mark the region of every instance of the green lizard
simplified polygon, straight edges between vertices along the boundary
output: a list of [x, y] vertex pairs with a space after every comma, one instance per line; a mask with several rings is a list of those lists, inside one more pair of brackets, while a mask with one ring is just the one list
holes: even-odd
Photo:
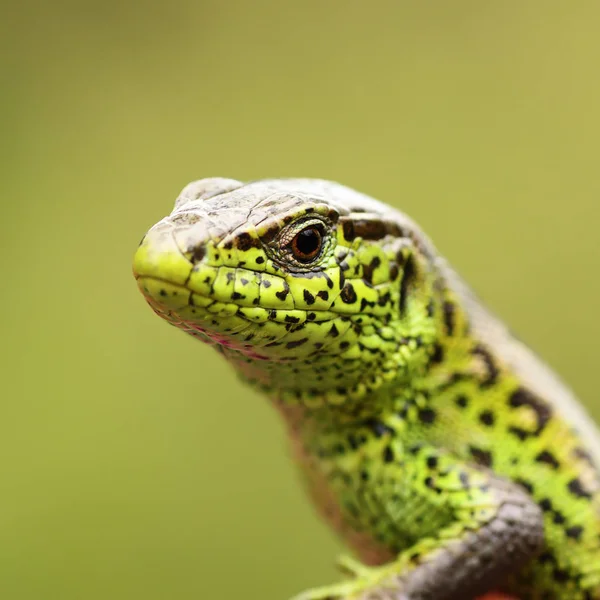
[[332, 599], [459, 600], [495, 589], [517, 594], [521, 599], [600, 600], [600, 478], [595, 462], [600, 461], [600, 435], [570, 391], [474, 297], [414, 222], [391, 207], [338, 184], [316, 180], [269, 180], [247, 183], [217, 178], [190, 183], [178, 197], [173, 213], [151, 228], [135, 254], [134, 271], [139, 288], [152, 308], [169, 323], [211, 345], [231, 363], [241, 378], [270, 397], [288, 425], [294, 451], [315, 504], [361, 559], [341, 558], [341, 566], [353, 577], [341, 583], [300, 594], [302, 600]]

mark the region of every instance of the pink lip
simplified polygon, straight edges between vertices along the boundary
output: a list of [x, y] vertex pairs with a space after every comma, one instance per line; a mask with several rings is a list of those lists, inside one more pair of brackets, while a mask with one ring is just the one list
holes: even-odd
[[252, 350], [250, 346], [242, 345], [234, 342], [229, 339], [216, 334], [206, 330], [195, 323], [190, 322], [186, 322], [186, 326], [191, 330], [205, 334], [218, 344], [238, 351], [251, 358], [262, 360], [267, 360], [268, 357], [259, 354]]

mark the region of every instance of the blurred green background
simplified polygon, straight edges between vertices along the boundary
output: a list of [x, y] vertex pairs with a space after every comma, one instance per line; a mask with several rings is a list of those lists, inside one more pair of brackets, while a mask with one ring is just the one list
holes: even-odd
[[146, 2], [41, 0], [4, 5], [0, 31], [2, 155], [1, 260], [3, 289], [0, 297], [2, 388], [0, 408], [0, 597], [21, 600], [254, 598], [280, 600], [305, 587], [335, 578], [331, 559], [342, 548], [309, 507], [290, 466], [279, 421], [264, 399], [243, 388], [215, 353], [158, 320], [145, 305], [130, 275], [131, 257], [144, 231], [171, 209], [174, 198], [188, 181], [210, 175], [249, 179], [271, 176], [312, 176], [338, 180], [396, 205], [417, 219], [487, 302], [567, 379], [598, 418], [599, 252], [598, 248], [600, 117], [600, 4], [596, 2], [521, 1], [511, 2], [215, 1]]

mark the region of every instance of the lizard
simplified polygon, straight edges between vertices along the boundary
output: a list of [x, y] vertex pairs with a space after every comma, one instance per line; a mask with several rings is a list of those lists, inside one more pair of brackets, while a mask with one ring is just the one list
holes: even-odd
[[338, 560], [348, 579], [301, 593], [296, 600], [463, 600], [496, 590], [527, 600], [600, 600], [600, 433], [569, 387], [480, 302], [412, 218], [386, 204], [335, 182], [308, 179], [268, 179], [246, 183], [226, 178], [206, 178], [188, 184], [176, 200], [173, 212], [148, 230], [135, 253], [133, 270], [139, 288], [151, 308], [169, 323], [216, 349], [233, 367], [242, 380], [267, 397], [282, 415], [303, 480], [317, 508], [359, 558], [343, 557]]

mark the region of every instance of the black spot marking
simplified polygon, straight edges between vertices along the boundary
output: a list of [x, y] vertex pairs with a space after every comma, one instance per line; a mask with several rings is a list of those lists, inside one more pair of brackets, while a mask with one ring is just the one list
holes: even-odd
[[427, 305], [426, 310], [427, 316], [431, 318], [434, 314], [435, 310], [435, 305], [433, 299], [430, 299]]
[[202, 261], [206, 254], [206, 250], [205, 246], [199, 246], [194, 249], [194, 251], [192, 255], [192, 261], [195, 263]]
[[342, 229], [343, 235], [346, 240], [350, 242], [354, 240], [356, 236], [354, 230], [354, 225], [352, 220], [344, 218], [340, 220], [341, 226], [342, 224]]
[[393, 462], [394, 460], [394, 454], [392, 449], [389, 445], [384, 448], [383, 454], [383, 458], [384, 462], [389, 463]]
[[[340, 455], [344, 455], [346, 451], [346, 449], [344, 445], [340, 443], [339, 443], [334, 446], [333, 450], [334, 454]], [[317, 395], [317, 390], [311, 390], [312, 395]]]
[[354, 219], [353, 225], [354, 235], [362, 238], [365, 240], [381, 240], [387, 233], [386, 227], [385, 223], [380, 220], [374, 219]]
[[351, 433], [351, 434], [348, 435], [348, 442], [350, 446], [353, 450], [355, 450], [359, 448], [361, 444], [360, 439], [355, 435]]
[[435, 456], [429, 456], [426, 461], [427, 467], [430, 469], [436, 469], [438, 466], [438, 458]]
[[267, 243], [271, 242], [279, 233], [280, 229], [279, 225], [275, 224], [276, 225], [271, 225], [265, 232], [262, 236], [263, 242]]
[[300, 318], [293, 316], [289, 315], [285, 315], [284, 320], [285, 322], [295, 324], [300, 322]]
[[390, 267], [389, 275], [390, 277], [390, 281], [395, 282], [398, 277], [399, 273], [399, 269], [397, 264], [396, 263], [392, 263]]
[[484, 363], [487, 373], [480, 385], [483, 387], [488, 387], [494, 384], [497, 380], [499, 374], [499, 370], [495, 363], [492, 355], [487, 349], [480, 345], [474, 347], [473, 354], [478, 355]]
[[551, 512], [553, 511], [553, 507], [552, 502], [549, 498], [543, 498], [539, 503], [539, 505], [543, 512]]
[[578, 541], [581, 539], [583, 532], [583, 527], [579, 526], [571, 526], [565, 530], [567, 537], [574, 539]]
[[360, 308], [360, 312], [365, 312], [365, 309], [369, 306], [373, 306], [373, 303], [366, 300], [367, 299], [363, 297], [361, 300]]
[[416, 276], [416, 267], [413, 256], [409, 256], [404, 266], [400, 286], [399, 309], [401, 314], [404, 314], [406, 310], [406, 306], [410, 289], [414, 284]]
[[343, 302], [347, 304], [351, 304], [357, 302], [357, 296], [354, 288], [351, 283], [347, 283], [342, 290], [340, 296]]
[[470, 446], [469, 451], [471, 455], [476, 462], [478, 464], [489, 468], [492, 467], [493, 462], [493, 458], [491, 452], [474, 446]]
[[516, 478], [514, 481], [523, 488], [531, 495], [534, 491], [534, 487], [532, 483], [529, 481], [525, 479], [521, 478]]
[[563, 583], [567, 582], [570, 578], [569, 573], [565, 570], [561, 569], [557, 567], [553, 571], [553, 577], [556, 582]]
[[479, 418], [480, 422], [484, 425], [488, 427], [492, 427], [494, 425], [495, 421], [495, 416], [493, 412], [489, 410], [485, 410], [480, 413]]
[[232, 300], [237, 300], [244, 299], [245, 297], [244, 295], [238, 292], [234, 291], [231, 296]]
[[387, 234], [393, 236], [397, 238], [406, 238], [411, 237], [404, 232], [404, 231], [398, 224], [394, 222], [389, 221], [385, 222], [386, 230]]
[[414, 456], [418, 455], [424, 446], [425, 445], [421, 443], [417, 443], [413, 445], [408, 447], [408, 453]]
[[513, 426], [508, 427], [509, 434], [510, 433], [515, 436], [520, 440], [523, 441], [533, 434], [532, 433], [527, 431], [522, 428]]
[[565, 523], [566, 519], [564, 515], [559, 511], [556, 510], [554, 513], [553, 522], [558, 525], [561, 525]]
[[379, 257], [375, 256], [368, 265], [363, 266], [363, 278], [367, 283], [372, 283], [374, 271], [381, 265], [381, 261]]
[[284, 302], [290, 292], [290, 289], [288, 284], [284, 280], [283, 284], [284, 286], [283, 290], [276, 292], [275, 294], [278, 299]]
[[560, 463], [553, 453], [547, 450], [543, 450], [535, 457], [535, 461], [539, 463], [543, 463], [548, 465], [554, 469], [558, 469], [560, 467]]
[[442, 310], [443, 308], [443, 317], [446, 330], [448, 336], [453, 336], [455, 329], [455, 307], [453, 303], [447, 300], [443, 302]]
[[337, 337], [339, 334], [339, 332], [334, 322], [331, 327], [327, 335], [333, 337]]
[[262, 282], [262, 284], [265, 288], [269, 288], [272, 285], [270, 280], [266, 279], [265, 278]]
[[466, 471], [460, 471], [459, 474], [459, 479], [464, 489], [468, 489], [470, 486], [470, 482], [468, 474]]
[[423, 408], [418, 411], [418, 416], [421, 422], [427, 424], [431, 424], [435, 422], [436, 416], [436, 412], [431, 408]]
[[167, 295], [167, 294], [166, 290], [162, 289], [161, 289], [159, 293], [161, 297], [166, 297]]
[[529, 435], [539, 435], [545, 427], [552, 416], [552, 412], [550, 407], [524, 388], [517, 388], [511, 395], [509, 399], [510, 406], [514, 408], [519, 408], [523, 406], [527, 406], [534, 410], [537, 420], [537, 430]]
[[306, 304], [311, 305], [315, 303], [315, 298], [307, 289], [303, 289], [303, 296], [306, 303]]
[[371, 419], [366, 422], [366, 424], [373, 432], [378, 438], [386, 434], [395, 434], [395, 430], [391, 427], [384, 423], [376, 419]]
[[465, 408], [469, 405], [469, 401], [467, 396], [461, 394], [456, 397], [454, 401], [455, 401], [456, 405], [460, 407], [461, 408]]
[[264, 258], [262, 256], [258, 256], [255, 260], [256, 263], [259, 264], [263, 264], [264, 262]]
[[402, 419], [406, 418], [408, 414], [409, 408], [412, 404], [408, 402], [406, 402], [398, 412], [398, 416]]
[[443, 361], [444, 357], [444, 351], [442, 346], [437, 342], [433, 347], [432, 352], [430, 356], [430, 362], [433, 364], [439, 364]]
[[[391, 297], [390, 291], [389, 290], [384, 293], [384, 294], [380, 295], [377, 301], [377, 304], [382, 307], [386, 305], [390, 301]], [[369, 304], [373, 305], [373, 302]]]
[[333, 288], [333, 282], [327, 273], [323, 271], [324, 272], [321, 272], [323, 277], [325, 278], [328, 288], [331, 289]]
[[576, 497], [581, 498], [592, 499], [592, 493], [586, 490], [579, 478], [574, 478], [569, 482], [567, 486], [572, 495]]
[[286, 348], [291, 349], [298, 347], [304, 344], [308, 341], [308, 338], [302, 338], [302, 339], [290, 341], [286, 343]]

